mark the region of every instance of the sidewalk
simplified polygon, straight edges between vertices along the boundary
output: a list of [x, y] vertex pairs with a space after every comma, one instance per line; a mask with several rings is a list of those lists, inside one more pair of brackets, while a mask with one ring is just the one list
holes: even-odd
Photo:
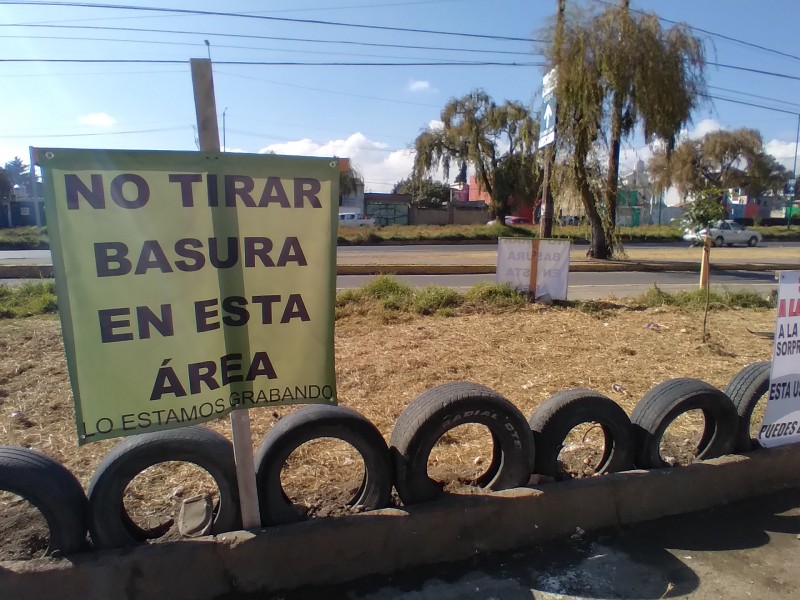
[[389, 576], [374, 576], [339, 586], [307, 588], [275, 594], [222, 595], [218, 600], [265, 600], [279, 597], [285, 600], [310, 600], [320, 598], [358, 600], [524, 600], [639, 599], [682, 598], [701, 600], [787, 599], [800, 597], [800, 570], [796, 567], [800, 552], [800, 489], [792, 489], [692, 514], [665, 518], [618, 530], [608, 530], [589, 535], [573, 535], [572, 539], [517, 551], [491, 554], [471, 561], [417, 569]]

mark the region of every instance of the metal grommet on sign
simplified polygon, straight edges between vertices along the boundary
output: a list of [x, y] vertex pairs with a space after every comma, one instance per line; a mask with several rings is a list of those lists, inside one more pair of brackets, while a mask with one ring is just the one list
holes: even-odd
[[331, 161], [330, 163], [330, 167], [334, 168], [338, 167], [338, 161]]
[[50, 151], [49, 151], [45, 153], [45, 158], [50, 159], [54, 158], [54, 153]]

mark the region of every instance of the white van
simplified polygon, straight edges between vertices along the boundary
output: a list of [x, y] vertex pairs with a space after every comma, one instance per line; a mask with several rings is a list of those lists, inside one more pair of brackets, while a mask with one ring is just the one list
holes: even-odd
[[369, 226], [375, 226], [375, 219], [364, 215], [360, 213], [344, 212], [339, 214], [339, 222], [340, 226], [358, 227]]

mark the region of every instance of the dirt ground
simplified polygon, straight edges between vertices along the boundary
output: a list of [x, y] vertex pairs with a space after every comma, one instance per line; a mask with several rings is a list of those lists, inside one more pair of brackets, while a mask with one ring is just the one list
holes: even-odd
[[[771, 341], [746, 332], [772, 330], [775, 320], [773, 310], [727, 310], [709, 314], [710, 342], [701, 343], [702, 313], [666, 308], [635, 310], [609, 305], [607, 310], [590, 314], [580, 310], [536, 305], [513, 311], [445, 317], [351, 313], [338, 315], [336, 326], [337, 387], [339, 403], [363, 413], [388, 439], [398, 415], [420, 392], [448, 381], [473, 381], [488, 386], [511, 400], [527, 417], [552, 393], [574, 387], [592, 388], [614, 399], [630, 414], [637, 401], [655, 384], [674, 377], [695, 377], [724, 388], [731, 376], [745, 365], [771, 357]], [[72, 400], [58, 320], [50, 317], [0, 322], [0, 443], [37, 449], [64, 464], [87, 487], [96, 466], [116, 441], [104, 441], [77, 447]], [[341, 441], [319, 440], [301, 446], [288, 461], [281, 480], [288, 496], [310, 516], [341, 513], [364, 477], [361, 456]], [[215, 489], [208, 475], [193, 466], [167, 464], [149, 469], [134, 480], [127, 490], [126, 507], [138, 524], [151, 528], [173, 520], [184, 498]], [[451, 430], [435, 448], [429, 463], [430, 476], [460, 488], [481, 473], [491, 457], [491, 436], [483, 426], [470, 425]], [[0, 560], [26, 558], [43, 553], [47, 543], [46, 526], [33, 508], [15, 496], [0, 492]], [[561, 455], [564, 470], [574, 476], [592, 475], [593, 462], [599, 454], [598, 429], [575, 429]], [[688, 415], [669, 429], [663, 455], [680, 464], [689, 462], [702, 425], [702, 416]], [[251, 410], [254, 450], [272, 425], [293, 408]], [[208, 425], [229, 436], [229, 422], [226, 418]]]

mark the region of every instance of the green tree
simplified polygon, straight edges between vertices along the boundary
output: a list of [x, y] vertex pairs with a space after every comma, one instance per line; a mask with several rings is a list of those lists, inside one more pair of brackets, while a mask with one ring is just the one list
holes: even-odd
[[362, 174], [350, 163], [345, 170], [340, 171], [339, 180], [339, 206], [341, 206], [344, 197], [349, 196], [356, 195], [360, 189], [363, 189], [364, 185], [364, 180]]
[[451, 199], [451, 189], [448, 184], [428, 178], [419, 179], [412, 176], [397, 182], [393, 188], [391, 193], [400, 194], [410, 194], [412, 198], [412, 203], [421, 207], [438, 207], [445, 203], [449, 203]]
[[14, 188], [14, 184], [11, 178], [8, 173], [4, 169], [0, 168], [0, 199], [7, 199], [10, 195]]
[[474, 168], [478, 184], [491, 197], [491, 210], [501, 224], [509, 211], [511, 198], [534, 199], [540, 180], [535, 153], [538, 128], [528, 109], [518, 102], [506, 101], [499, 106], [482, 90], [474, 90], [463, 97], [449, 100], [441, 112], [442, 128], [426, 128], [415, 140], [415, 155], [414, 178], [423, 179], [441, 167], [447, 179], [453, 164], [463, 175], [468, 164]]
[[709, 188], [700, 192], [694, 202], [690, 204], [684, 214], [686, 220], [696, 227], [708, 227], [712, 221], [723, 219], [725, 215], [725, 208], [719, 201], [720, 196], [724, 197], [725, 191], [717, 188]]
[[3, 169], [13, 182], [14, 184], [19, 185], [28, 183], [29, 173], [29, 168], [18, 156], [4, 164]]
[[[664, 30], [655, 14], [630, 13], [626, 6], [606, 8], [600, 11], [571, 11], [565, 16], [562, 30], [547, 50], [550, 64], [557, 69], [556, 94], [557, 99], [558, 155], [564, 158], [555, 165], [556, 188], [575, 190], [580, 197], [590, 223], [591, 239], [590, 253], [597, 258], [610, 258], [613, 254], [619, 162], [619, 144], [640, 126], [648, 143], [662, 140], [669, 152], [673, 148], [679, 132], [690, 119], [692, 110], [698, 105], [705, 91], [705, 61], [702, 43], [686, 26], [679, 24]], [[609, 140], [608, 159], [603, 166], [598, 155], [602, 140]]]
[[698, 140], [684, 140], [670, 156], [664, 148], [655, 152], [648, 166], [658, 188], [663, 190], [673, 184], [682, 195], [696, 195], [711, 189], [719, 190], [718, 202], [725, 198], [725, 190], [736, 187], [744, 189], [749, 198], [757, 198], [767, 190], [780, 191], [789, 177], [787, 170], [765, 151], [760, 133], [756, 130], [743, 128], [731, 131], [723, 130], [710, 132]]

